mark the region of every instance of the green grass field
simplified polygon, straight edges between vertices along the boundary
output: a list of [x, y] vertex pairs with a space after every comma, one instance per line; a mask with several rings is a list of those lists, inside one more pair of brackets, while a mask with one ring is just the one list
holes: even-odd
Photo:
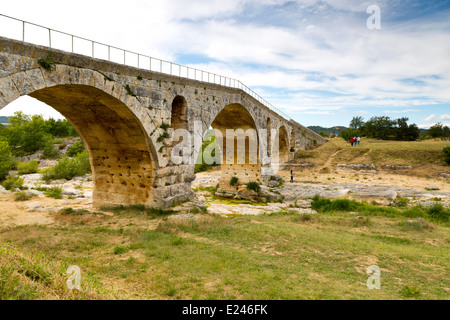
[[[66, 223], [60, 226], [22, 226], [0, 231], [0, 299], [27, 299], [450, 299], [450, 236], [448, 224], [373, 212], [358, 213], [333, 211], [310, 215], [301, 215], [283, 212], [269, 215], [224, 217], [198, 214], [195, 219], [171, 219], [164, 215], [122, 208], [111, 216], [87, 213], [74, 214], [70, 211], [58, 213], [54, 220]], [[81, 267], [82, 291], [69, 290], [64, 286], [67, 279], [65, 271], [70, 264]], [[369, 276], [366, 271], [370, 265], [377, 265], [381, 270], [381, 290], [369, 290], [365, 284]]]

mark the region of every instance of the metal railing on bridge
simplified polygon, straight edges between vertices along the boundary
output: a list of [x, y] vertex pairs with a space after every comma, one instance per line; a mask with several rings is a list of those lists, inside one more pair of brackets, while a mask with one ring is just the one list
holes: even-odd
[[[291, 119], [290, 117], [238, 80], [190, 67], [130, 51], [63, 32], [15, 18], [6, 15], [0, 14], [0, 36], [12, 39], [48, 47], [54, 49], [80, 54], [94, 58], [101, 59], [130, 66], [179, 77], [240, 89], [251, 96], [270, 109], [279, 114], [287, 120]], [[27, 36], [26, 32], [33, 33], [33, 37]]]

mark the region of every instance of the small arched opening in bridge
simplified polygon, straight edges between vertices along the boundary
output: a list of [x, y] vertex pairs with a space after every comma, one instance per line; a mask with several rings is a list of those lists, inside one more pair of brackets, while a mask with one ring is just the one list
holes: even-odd
[[275, 144], [277, 145], [273, 146], [278, 148], [279, 162], [279, 163], [283, 163], [288, 162], [289, 158], [289, 145], [288, 134], [286, 129], [285, 126], [281, 126], [278, 131], [278, 139], [276, 139]]
[[[222, 138], [222, 143], [219, 142], [222, 159], [221, 170], [221, 176], [219, 184], [221, 188], [225, 189], [236, 188], [230, 185], [232, 178], [237, 180], [237, 184], [241, 185], [252, 181], [257, 182], [261, 180], [260, 168], [258, 132], [253, 118], [246, 108], [239, 104], [230, 104], [223, 108], [215, 118], [211, 125], [212, 128], [219, 131]], [[216, 140], [220, 139], [216, 132]]]
[[[171, 127], [174, 131], [178, 129], [188, 129], [187, 114], [187, 104], [186, 99], [182, 96], [177, 95], [172, 101], [171, 112]], [[177, 134], [172, 143], [172, 148], [179, 144], [183, 143], [183, 140], [185, 136], [184, 134]], [[167, 152], [167, 156], [171, 155], [170, 154], [170, 150], [168, 148]], [[181, 149], [178, 155], [182, 156], [181, 155]]]
[[172, 103], [171, 118], [171, 126], [174, 130], [182, 128], [185, 129], [187, 128], [187, 119], [186, 115], [187, 111], [187, 104], [186, 99], [182, 96], [177, 95], [174, 99]]
[[[153, 205], [153, 196], [152, 192], [155, 166], [153, 159], [150, 140], [147, 139], [141, 124], [132, 111], [121, 101], [109, 94], [93, 86], [73, 84], [64, 84], [44, 88], [28, 93], [28, 95], [52, 107], [68, 120], [79, 134], [88, 152], [92, 170], [94, 186], [93, 195], [93, 207], [99, 207], [105, 205], [146, 204]], [[37, 109], [35, 113], [40, 113]]]

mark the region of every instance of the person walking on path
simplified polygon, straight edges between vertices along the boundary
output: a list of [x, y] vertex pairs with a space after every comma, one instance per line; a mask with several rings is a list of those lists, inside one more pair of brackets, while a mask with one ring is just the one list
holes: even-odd
[[353, 136], [350, 140], [351, 146], [353, 146], [354, 140]]
[[357, 143], [359, 146], [361, 138], [358, 136], [357, 139]]
[[293, 183], [294, 173], [293, 175], [293, 170], [290, 171], [291, 178], [290, 182]]

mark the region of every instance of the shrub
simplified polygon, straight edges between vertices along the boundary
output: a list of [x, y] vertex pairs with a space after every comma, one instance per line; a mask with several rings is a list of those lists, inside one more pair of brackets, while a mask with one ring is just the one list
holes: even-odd
[[401, 212], [401, 215], [410, 218], [428, 218], [428, 216], [426, 212], [419, 207], [415, 207]]
[[407, 207], [409, 202], [409, 199], [401, 197], [397, 197], [394, 201], [394, 206], [399, 207]]
[[67, 155], [70, 157], [73, 157], [81, 153], [86, 149], [81, 141], [76, 141], [74, 144], [69, 147], [67, 151]]
[[32, 198], [33, 196], [33, 194], [28, 193], [24, 191], [20, 191], [20, 192], [15, 193], [15, 200], [18, 201], [26, 201]]
[[54, 159], [58, 158], [59, 154], [58, 150], [55, 148], [53, 144], [49, 144], [45, 146], [44, 145], [43, 152], [43, 158], [48, 159]]
[[91, 170], [89, 159], [89, 156], [86, 151], [84, 151], [75, 157], [71, 159], [66, 156], [59, 160], [55, 166], [43, 170], [43, 179], [47, 182], [51, 180], [61, 179], [65, 179], [69, 180], [76, 176], [81, 176], [92, 171]]
[[17, 166], [18, 172], [20, 175], [25, 174], [29, 174], [36, 173], [38, 170], [38, 161], [34, 160], [30, 160], [32, 161], [24, 162], [18, 162]]
[[433, 205], [425, 209], [426, 211], [431, 217], [433, 219], [441, 221], [449, 221], [450, 213], [450, 211], [446, 209], [440, 203], [436, 203]]
[[415, 297], [420, 295], [420, 293], [418, 289], [414, 287], [406, 285], [401, 291], [402, 296], [407, 297]]
[[41, 66], [45, 69], [49, 71], [54, 71], [56, 68], [56, 63], [50, 55], [45, 58], [39, 58], [38, 61]]
[[444, 158], [445, 162], [450, 165], [450, 146], [443, 148]]
[[15, 175], [7, 177], [7, 179], [3, 181], [2, 186], [7, 190], [13, 190], [17, 188], [21, 189], [23, 185], [24, 180]]
[[124, 247], [120, 246], [115, 246], [114, 249], [114, 254], [120, 254], [125, 252], [129, 250], [128, 249]]
[[232, 177], [230, 180], [230, 186], [236, 186], [238, 183], [238, 178], [236, 177]]
[[359, 209], [362, 205], [356, 201], [352, 200], [344, 199], [337, 199], [335, 200], [325, 199], [315, 196], [311, 204], [311, 208], [315, 210], [324, 212], [331, 211], [355, 211]]
[[9, 145], [8, 142], [0, 140], [0, 181], [4, 179], [8, 174], [14, 164], [14, 162], [11, 156], [11, 150]]
[[259, 193], [259, 192], [261, 188], [259, 184], [257, 182], [251, 181], [250, 183], [249, 181], [246, 185], [247, 190], [252, 190], [258, 193]]
[[48, 197], [50, 197], [56, 199], [61, 199], [62, 197], [62, 188], [60, 187], [53, 187], [49, 189], [43, 193]]

